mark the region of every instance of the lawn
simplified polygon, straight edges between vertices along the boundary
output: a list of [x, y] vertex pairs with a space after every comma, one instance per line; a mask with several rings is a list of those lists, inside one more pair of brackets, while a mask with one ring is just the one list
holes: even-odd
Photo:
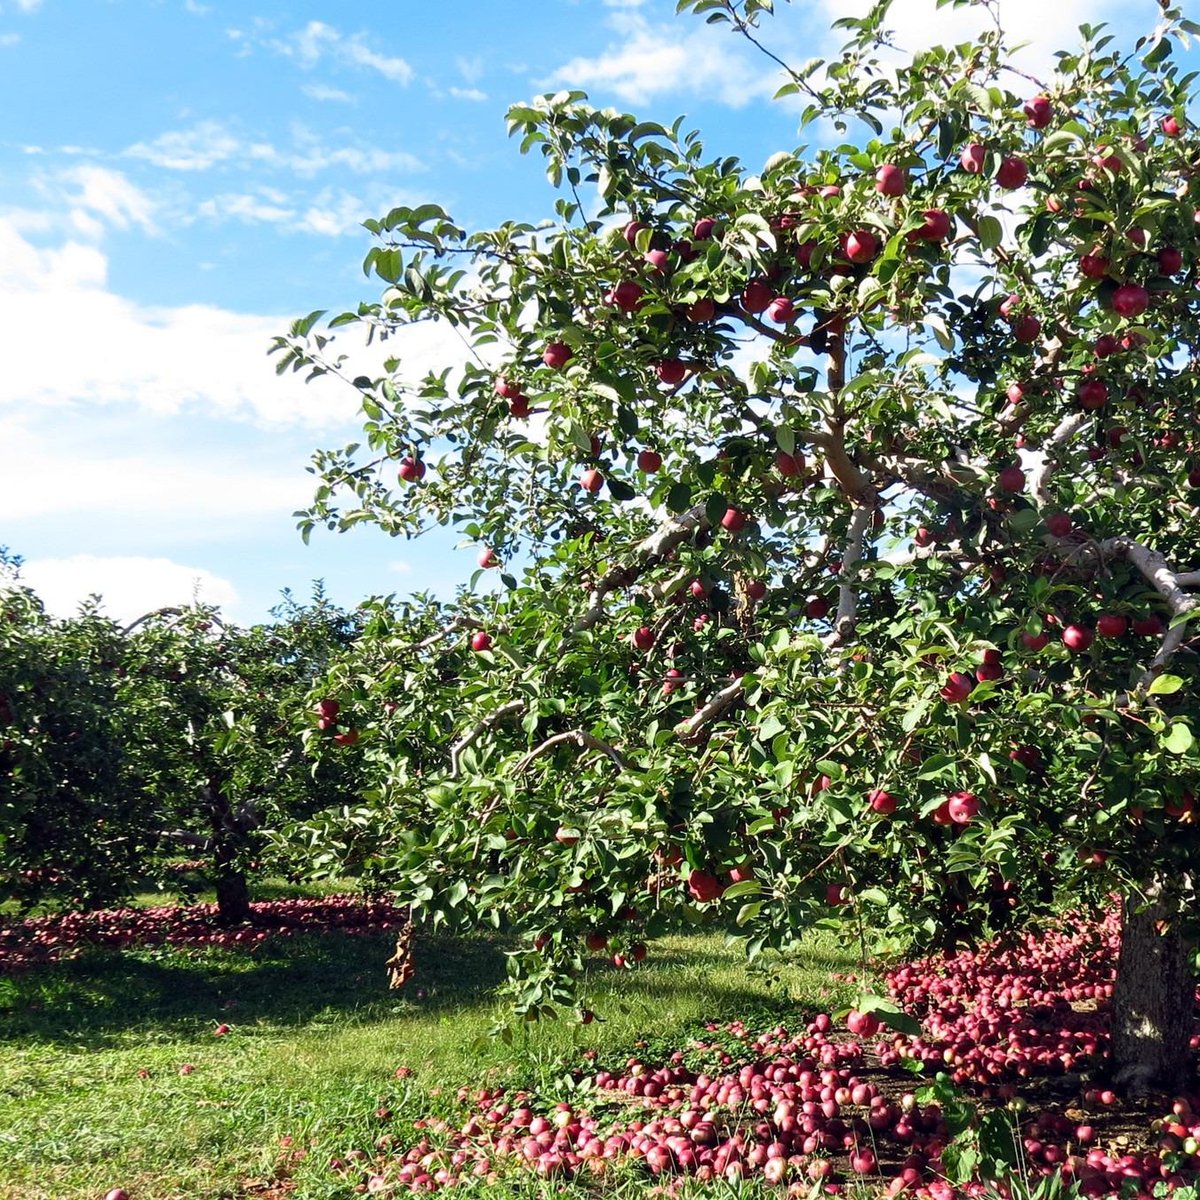
[[[771, 961], [771, 972], [748, 972], [742, 953], [715, 935], [667, 939], [652, 944], [649, 959], [636, 969], [619, 971], [597, 959], [588, 983], [590, 1004], [605, 1018], [585, 1027], [573, 1019], [521, 1029], [510, 1046], [486, 1033], [501, 1015], [491, 991], [504, 975], [503, 946], [489, 940], [420, 940], [417, 977], [403, 993], [389, 993], [382, 964], [390, 952], [390, 937], [330, 933], [271, 940], [249, 951], [208, 947], [89, 951], [79, 959], [0, 978], [0, 1196], [5, 1200], [96, 1200], [118, 1184], [135, 1200], [213, 1200], [241, 1195], [326, 1200], [355, 1194], [327, 1169], [330, 1158], [373, 1144], [390, 1130], [404, 1141], [416, 1120], [448, 1110], [459, 1086], [529, 1086], [549, 1098], [565, 1094], [567, 1072], [594, 1049], [600, 1062], [621, 1062], [643, 1042], [676, 1046], [708, 1020], [759, 1020], [838, 1006], [853, 990], [830, 976], [855, 970], [855, 949], [816, 938], [791, 962]], [[290, 1193], [276, 1186], [290, 1175]]]

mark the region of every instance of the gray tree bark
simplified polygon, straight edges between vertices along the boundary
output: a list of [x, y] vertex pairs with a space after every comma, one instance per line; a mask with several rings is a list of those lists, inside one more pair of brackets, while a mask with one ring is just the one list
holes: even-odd
[[1196, 980], [1190, 966], [1190, 946], [1183, 933], [1179, 905], [1168, 902], [1157, 891], [1147, 900], [1128, 896], [1124, 903], [1121, 943], [1112, 1006], [1112, 1070], [1114, 1083], [1125, 1091], [1136, 1093], [1151, 1090], [1181, 1091], [1193, 1071], [1188, 1044], [1194, 1020]]

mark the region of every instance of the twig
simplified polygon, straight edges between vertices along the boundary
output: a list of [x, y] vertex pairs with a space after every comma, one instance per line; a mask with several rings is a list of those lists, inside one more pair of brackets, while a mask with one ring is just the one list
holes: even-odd
[[695, 741], [706, 726], [721, 716], [736, 702], [743, 690], [744, 676], [739, 676], [719, 691], [689, 719], [679, 724], [675, 729], [679, 738], [684, 743]]

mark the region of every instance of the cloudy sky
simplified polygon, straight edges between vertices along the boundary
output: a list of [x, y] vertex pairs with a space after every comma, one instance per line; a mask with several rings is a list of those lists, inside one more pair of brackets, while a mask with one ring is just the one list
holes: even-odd
[[[506, 105], [561, 87], [582, 87], [596, 100], [666, 122], [685, 112], [715, 154], [737, 153], [751, 166], [795, 142], [794, 116], [769, 100], [778, 82], [768, 62], [725, 32], [674, 14], [675, 0], [386, 0], [382, 3], [235, 0], [0, 0], [0, 345], [0, 544], [26, 557], [26, 579], [61, 613], [93, 591], [120, 617], [199, 593], [242, 621], [262, 620], [284, 586], [304, 595], [318, 576], [344, 605], [370, 594], [429, 588], [447, 593], [471, 573], [475, 556], [447, 535], [404, 544], [363, 529], [301, 543], [291, 514], [310, 497], [309, 454], [355, 439], [356, 398], [341, 385], [276, 378], [265, 350], [292, 318], [317, 308], [340, 310], [372, 294], [359, 266], [370, 241], [358, 223], [399, 203], [438, 202], [468, 227], [549, 214], [552, 199], [535, 160], [522, 160], [503, 130]], [[1149, 29], [1156, 13], [1152, 0], [999, 0], [1004, 23], [1032, 43], [1026, 61], [1041, 66], [1082, 20]], [[835, 47], [829, 20], [865, 5], [847, 0], [797, 0], [767, 26], [772, 45], [797, 63]], [[971, 15], [935, 13], [932, 0], [896, 0], [892, 21], [909, 47], [970, 36]], [[436, 340], [409, 349], [419, 362], [454, 352]]]

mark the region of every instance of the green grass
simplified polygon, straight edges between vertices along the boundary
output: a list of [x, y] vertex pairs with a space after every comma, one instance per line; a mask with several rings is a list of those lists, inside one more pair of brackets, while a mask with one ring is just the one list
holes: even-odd
[[[854, 949], [815, 939], [803, 954], [764, 973], [749, 973], [741, 952], [714, 935], [660, 940], [638, 970], [619, 972], [598, 963], [588, 982], [588, 1002], [607, 1019], [585, 1027], [570, 1019], [523, 1029], [509, 1046], [485, 1033], [501, 1014], [491, 992], [505, 974], [502, 947], [488, 940], [425, 940], [417, 945], [418, 976], [403, 993], [388, 993], [382, 964], [390, 950], [390, 938], [308, 935], [268, 942], [251, 953], [215, 949], [90, 952], [76, 960], [13, 977], [0, 976], [0, 1198], [7, 1200], [94, 1200], [119, 1183], [137, 1200], [206, 1200], [255, 1194], [250, 1184], [274, 1179], [286, 1154], [281, 1138], [311, 1151], [294, 1169], [299, 1200], [329, 1200], [354, 1194], [325, 1170], [330, 1155], [368, 1148], [388, 1129], [403, 1143], [413, 1118], [448, 1109], [457, 1087], [487, 1082], [534, 1087], [551, 1098], [562, 1094], [564, 1073], [593, 1048], [604, 1065], [621, 1064], [641, 1038], [678, 1046], [704, 1020], [797, 1021], [801, 1013], [849, 998], [845, 988], [830, 992], [830, 973], [855, 969]], [[533, 1194], [533, 1182], [484, 1189], [490, 1196]], [[394, 1114], [386, 1126], [374, 1114], [384, 1097]], [[393, 1074], [403, 1064], [414, 1070], [411, 1080], [397, 1080]], [[222, 1020], [233, 1027], [228, 1037], [212, 1036]]]

